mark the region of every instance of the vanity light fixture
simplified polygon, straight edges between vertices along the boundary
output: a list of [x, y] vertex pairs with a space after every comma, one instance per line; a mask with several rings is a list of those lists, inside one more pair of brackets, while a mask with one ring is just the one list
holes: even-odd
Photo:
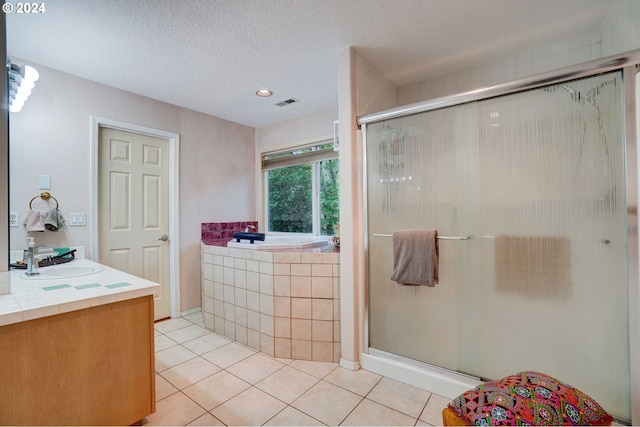
[[19, 66], [8, 61], [7, 67], [8, 71], [9, 93], [9, 108], [10, 112], [15, 113], [19, 112], [29, 96], [39, 77], [39, 73], [32, 67], [27, 65], [23, 66]]
[[267, 89], [260, 89], [256, 91], [256, 95], [262, 97], [268, 97], [273, 95], [273, 93], [271, 90]]

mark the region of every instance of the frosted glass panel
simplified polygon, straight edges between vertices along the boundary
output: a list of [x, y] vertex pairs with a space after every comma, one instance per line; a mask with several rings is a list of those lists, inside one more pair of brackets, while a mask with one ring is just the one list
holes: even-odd
[[[371, 124], [366, 127], [369, 325], [369, 347], [484, 378], [498, 378], [523, 370], [537, 370], [555, 376], [587, 392], [618, 417], [630, 419], [629, 398], [626, 221], [621, 74], [617, 72]], [[441, 236], [471, 236], [470, 240], [440, 240], [440, 283], [434, 287], [399, 286], [389, 279], [393, 259], [391, 237], [373, 236], [410, 228], [435, 228]]]

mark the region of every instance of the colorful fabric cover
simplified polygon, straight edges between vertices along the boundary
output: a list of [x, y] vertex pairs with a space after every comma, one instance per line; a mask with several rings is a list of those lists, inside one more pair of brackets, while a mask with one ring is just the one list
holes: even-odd
[[571, 386], [545, 374], [531, 371], [526, 371], [497, 380], [484, 383], [454, 399], [448, 406], [471, 425], [485, 426], [494, 425], [598, 425], [611, 425], [612, 418], [595, 400]]

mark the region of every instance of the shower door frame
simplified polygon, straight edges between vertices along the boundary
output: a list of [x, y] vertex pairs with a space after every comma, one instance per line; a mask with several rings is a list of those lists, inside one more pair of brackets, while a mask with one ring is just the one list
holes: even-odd
[[433, 110], [537, 88], [617, 70], [622, 70], [624, 107], [625, 164], [627, 213], [627, 274], [629, 298], [628, 303], [631, 418], [632, 425], [640, 424], [640, 266], [638, 236], [638, 147], [637, 134], [640, 123], [637, 106], [640, 75], [640, 49], [612, 56], [498, 85], [408, 105], [358, 117], [357, 122], [363, 132], [363, 164], [364, 260], [365, 283], [359, 304], [363, 319], [361, 367], [416, 386], [426, 388], [435, 393], [451, 398], [480, 383], [479, 379], [447, 369], [384, 352], [369, 347], [368, 265], [370, 229], [368, 224], [367, 199], [367, 149], [366, 138], [367, 124]]

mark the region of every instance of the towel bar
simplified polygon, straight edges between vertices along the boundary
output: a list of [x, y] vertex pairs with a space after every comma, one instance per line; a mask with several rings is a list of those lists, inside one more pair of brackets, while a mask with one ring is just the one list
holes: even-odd
[[[472, 237], [468, 236], [437, 236], [438, 241], [439, 240], [468, 240]], [[372, 236], [377, 237], [392, 237], [392, 234], [387, 234], [373, 233]]]
[[52, 199], [54, 200], [56, 204], [56, 208], [58, 208], [59, 204], [56, 198], [52, 196], [49, 192], [43, 192], [39, 194], [39, 195], [32, 198], [29, 204], [29, 208], [32, 209], [32, 203], [35, 199], [40, 198], [45, 201]]

